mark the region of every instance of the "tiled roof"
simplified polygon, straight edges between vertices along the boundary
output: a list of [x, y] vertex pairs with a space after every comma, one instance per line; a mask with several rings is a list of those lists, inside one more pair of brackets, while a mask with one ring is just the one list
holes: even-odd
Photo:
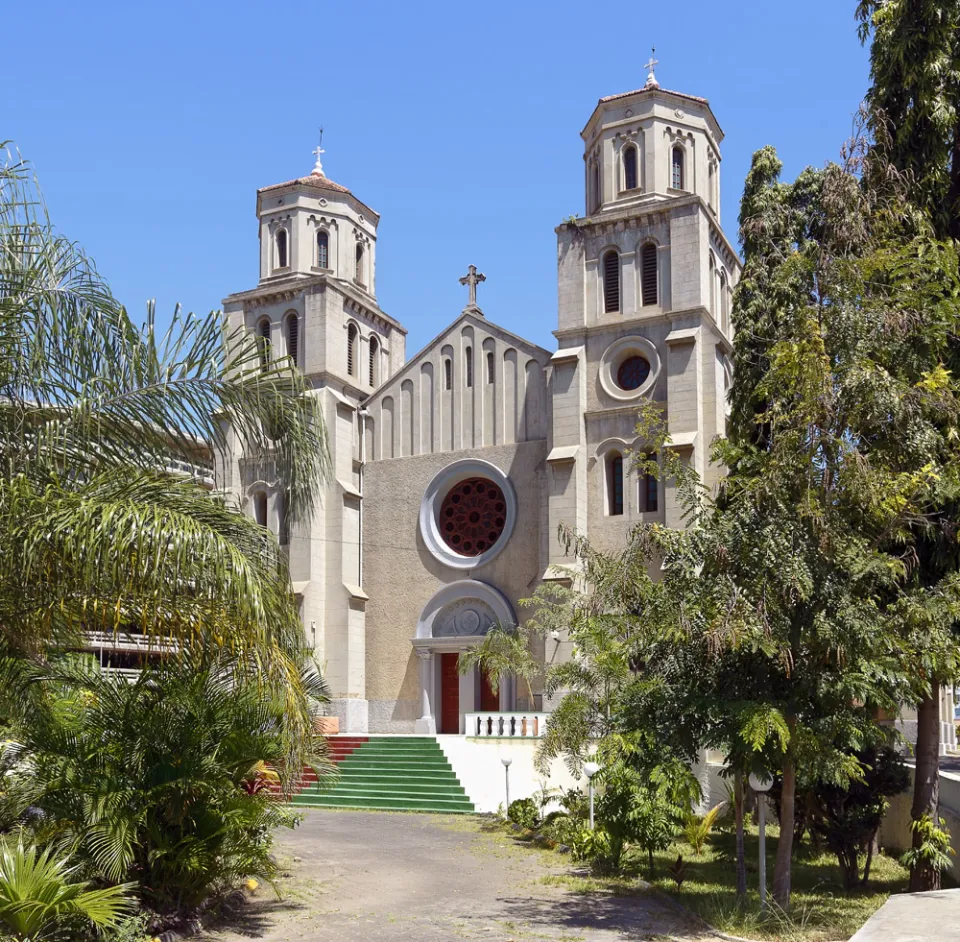
[[315, 188], [345, 193], [350, 193], [349, 189], [319, 174], [311, 174], [311, 175], [280, 183], [260, 188], [258, 192], [264, 192], [298, 184], [310, 186]]
[[648, 87], [604, 97], [599, 100], [600, 104], [634, 95], [646, 91], [658, 91], [704, 104], [708, 104], [708, 100], [704, 98], [660, 88], [658, 85], [653, 87]]

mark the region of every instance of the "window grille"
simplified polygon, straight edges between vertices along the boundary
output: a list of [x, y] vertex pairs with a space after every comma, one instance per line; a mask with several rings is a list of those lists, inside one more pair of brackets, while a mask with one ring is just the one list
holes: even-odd
[[684, 153], [682, 147], [675, 147], [672, 152], [672, 178], [671, 182], [672, 188], [680, 190], [684, 189]]
[[287, 319], [287, 351], [288, 355], [295, 365], [299, 364], [298, 355], [299, 327], [297, 316], [291, 314]]
[[[643, 507], [646, 512], [654, 512], [658, 510], [658, 499], [659, 495], [658, 486], [659, 482], [655, 474], [649, 473], [643, 476], [641, 485], [643, 489]], [[655, 453], [646, 456], [647, 461], [656, 461], [657, 457]]]
[[317, 235], [317, 266], [321, 268], [328, 268], [329, 246], [329, 237], [326, 231], [320, 230]]
[[377, 371], [379, 352], [379, 345], [376, 337], [371, 337], [369, 349], [369, 382], [371, 386], [376, 386], [378, 381], [378, 369]]
[[257, 324], [257, 342], [259, 350], [260, 360], [262, 369], [266, 369], [270, 360], [270, 342], [271, 326], [269, 320], [265, 318]]
[[637, 152], [636, 147], [631, 144], [625, 147], [623, 154], [624, 178], [624, 190], [630, 190], [635, 189], [638, 185], [637, 162]]
[[603, 279], [604, 309], [606, 313], [612, 313], [620, 311], [620, 262], [618, 254], [611, 250], [604, 255], [603, 262]]
[[358, 331], [355, 325], [351, 324], [348, 329], [347, 348], [347, 370], [349, 375], [355, 375], [355, 354], [356, 340]]
[[609, 514], [613, 516], [623, 515], [624, 509], [623, 474], [623, 457], [616, 453], [609, 458], [609, 477], [608, 484]]
[[288, 263], [287, 252], [287, 235], [286, 230], [281, 228], [277, 231], [276, 236], [277, 264], [278, 268], [286, 268]]
[[648, 243], [642, 247], [641, 258], [641, 284], [642, 302], [643, 306], [658, 304], [658, 253], [657, 246], [652, 243]]

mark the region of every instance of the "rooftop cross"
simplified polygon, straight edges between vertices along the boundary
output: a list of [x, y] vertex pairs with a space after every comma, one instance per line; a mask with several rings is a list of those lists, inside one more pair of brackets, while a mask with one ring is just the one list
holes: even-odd
[[477, 304], [476, 295], [477, 284], [486, 280], [484, 274], [477, 272], [476, 266], [472, 264], [468, 266], [468, 273], [459, 279], [460, 285], [467, 285], [469, 289], [469, 301], [467, 307], [463, 310], [479, 312], [479, 308]]
[[646, 81], [645, 88], [649, 88], [660, 87], [654, 73], [655, 66], [659, 64], [659, 60], [656, 60], [655, 55], [655, 45], [652, 49], [651, 59], [643, 66], [649, 71], [649, 73]]
[[322, 147], [323, 126], [319, 127], [319, 144], [312, 152], [316, 157], [316, 162], [312, 173], [317, 175], [324, 176], [323, 166], [322, 168], [321, 156], [326, 152]]

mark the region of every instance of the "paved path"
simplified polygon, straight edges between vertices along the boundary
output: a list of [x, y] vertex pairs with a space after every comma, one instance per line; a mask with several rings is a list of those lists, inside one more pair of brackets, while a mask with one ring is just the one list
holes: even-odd
[[960, 888], [922, 893], [893, 895], [871, 918], [849, 942], [955, 942], [960, 934]]
[[266, 886], [238, 924], [204, 936], [211, 942], [244, 942], [252, 938], [272, 942], [445, 942], [453, 940], [604, 942], [658, 938], [703, 938], [664, 903], [652, 896], [578, 895], [542, 879], [570, 872], [569, 858], [520, 846], [504, 834], [483, 832], [480, 820], [470, 816], [311, 810], [297, 831], [280, 836], [280, 856], [290, 861], [291, 876], [282, 883], [283, 900], [278, 902]]

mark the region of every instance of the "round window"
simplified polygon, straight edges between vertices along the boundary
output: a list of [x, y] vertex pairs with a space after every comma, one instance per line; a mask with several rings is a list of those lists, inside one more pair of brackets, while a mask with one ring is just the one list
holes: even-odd
[[622, 362], [617, 371], [617, 385], [622, 389], [628, 391], [639, 389], [646, 381], [650, 373], [650, 364], [644, 357], [637, 355], [631, 355]]
[[458, 482], [446, 495], [442, 503], [438, 522], [441, 536], [445, 543], [458, 554], [475, 558], [490, 549], [499, 539], [503, 533], [506, 522], [506, 500], [500, 487], [489, 479], [474, 477]]

